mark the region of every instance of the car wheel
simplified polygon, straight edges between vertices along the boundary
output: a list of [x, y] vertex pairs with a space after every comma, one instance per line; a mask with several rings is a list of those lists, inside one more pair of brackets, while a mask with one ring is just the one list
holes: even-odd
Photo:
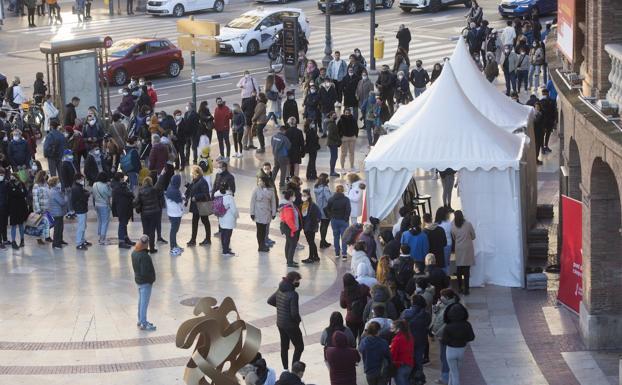
[[467, 8], [471, 8], [472, 6], [472, 1], [470, 0], [465, 0], [464, 2], [464, 6]]
[[394, 1], [395, 0], [383, 0], [382, 5], [384, 9], [388, 9], [392, 8]]
[[400, 7], [402, 11], [402, 12], [406, 13], [410, 13], [412, 9], [410, 8]]
[[345, 13], [348, 14], [353, 14], [357, 12], [357, 8], [356, 4], [352, 1], [349, 1], [345, 6]]
[[214, 4], [213, 9], [214, 11], [219, 13], [224, 11], [225, 5], [223, 0], [216, 0]]
[[431, 0], [430, 3], [429, 8], [430, 12], [435, 13], [441, 10], [441, 0]]
[[181, 17], [184, 15], [185, 11], [185, 9], [183, 5], [181, 4], [176, 4], [174, 8], [173, 7], [173, 12], [172, 12], [175, 17]]
[[256, 56], [259, 51], [259, 44], [256, 40], [252, 40], [248, 43], [247, 48], [247, 52], [246, 52], [248, 56]]
[[114, 72], [113, 77], [113, 84], [117, 86], [122, 86], [126, 84], [127, 82], [128, 76], [127, 72], [123, 69], [119, 69]]
[[169, 65], [168, 67], [167, 74], [170, 77], [174, 77], [172, 78], [179, 76], [179, 75], [181, 71], [181, 66], [179, 62], [177, 61], [172, 61]]

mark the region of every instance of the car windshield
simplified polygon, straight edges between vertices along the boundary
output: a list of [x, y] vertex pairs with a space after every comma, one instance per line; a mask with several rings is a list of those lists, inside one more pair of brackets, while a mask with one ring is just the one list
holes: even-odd
[[109, 50], [109, 56], [114, 57], [122, 57], [126, 56], [133, 47], [134, 47], [135, 43], [134, 41], [121, 41], [114, 43], [112, 46]]
[[250, 29], [255, 27], [255, 25], [261, 21], [261, 17], [256, 15], [242, 15], [239, 17], [234, 19], [227, 24], [226, 23], [226, 27], [230, 28], [241, 29]]

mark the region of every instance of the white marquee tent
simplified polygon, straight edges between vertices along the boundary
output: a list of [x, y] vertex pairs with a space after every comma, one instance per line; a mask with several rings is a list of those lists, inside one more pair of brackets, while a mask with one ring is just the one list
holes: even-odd
[[369, 215], [378, 218], [385, 218], [400, 198], [417, 167], [426, 170], [452, 168], [460, 171], [460, 193], [464, 215], [473, 223], [476, 233], [476, 265], [471, 268], [471, 286], [480, 286], [488, 283], [515, 287], [523, 285], [523, 231], [521, 205], [520, 166], [526, 142], [526, 136], [513, 134], [500, 128], [480, 112], [479, 108], [467, 96], [460, 85], [451, 62], [446, 63], [442, 73], [433, 86], [427, 91], [425, 108], [420, 108], [402, 124], [400, 129], [381, 138], [364, 161], [368, 180], [367, 198]]

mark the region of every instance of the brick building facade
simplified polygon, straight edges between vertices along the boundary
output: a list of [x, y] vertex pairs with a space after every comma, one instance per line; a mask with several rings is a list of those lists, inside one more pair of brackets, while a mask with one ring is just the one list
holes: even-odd
[[[622, 68], [616, 68], [618, 61], [610, 59], [617, 49], [622, 54], [622, 35], [622, 0], [576, 0], [575, 50], [575, 62], [569, 63], [564, 60], [549, 60], [551, 77], [558, 91], [559, 121], [559, 130], [561, 146], [561, 163], [567, 170], [567, 194], [583, 203], [582, 226], [583, 280], [583, 300], [580, 307], [580, 323], [581, 333], [588, 349], [622, 348], [622, 217], [621, 206], [622, 176], [622, 132], [619, 121], [611, 120], [599, 114], [590, 98], [612, 100], [610, 89], [622, 86]], [[571, 87], [564, 75], [565, 71], [577, 71], [582, 79], [581, 87]]]

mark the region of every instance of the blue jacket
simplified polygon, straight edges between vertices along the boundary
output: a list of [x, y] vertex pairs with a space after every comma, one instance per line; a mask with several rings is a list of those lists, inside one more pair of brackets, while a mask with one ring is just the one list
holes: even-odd
[[10, 162], [12, 167], [16, 168], [15, 167], [23, 165], [28, 165], [30, 161], [31, 154], [26, 141], [22, 137], [18, 141], [12, 140], [9, 142], [8, 149], [8, 158]]
[[329, 198], [333, 195], [332, 194], [328, 185], [322, 185], [314, 187], [315, 197], [315, 202], [321, 210], [322, 214], [322, 219], [328, 219], [323, 209], [327, 206]]
[[139, 173], [141, 168], [141, 164], [139, 155], [138, 150], [134, 147], [127, 146], [125, 150], [129, 154], [131, 161], [131, 165], [132, 165], [131, 169], [127, 170], [124, 171], [127, 173], [132, 172]]
[[64, 216], [67, 212], [67, 203], [64, 195], [59, 184], [57, 186], [51, 189], [50, 191], [48, 203], [48, 210], [51, 216], [56, 217]]
[[386, 358], [390, 363], [391, 357], [388, 342], [384, 339], [378, 336], [368, 336], [363, 337], [359, 345], [359, 350], [362, 356], [362, 360], [364, 365], [364, 371], [366, 375], [375, 375], [380, 373], [382, 367], [382, 363]]
[[[63, 134], [58, 131], [58, 129], [51, 129], [47, 135], [43, 147], [44, 151], [44, 155], [48, 158], [55, 159], [61, 159], [63, 155], [64, 150], [66, 146], [66, 140]], [[54, 153], [50, 153], [53, 144], [55, 145], [55, 149]]]
[[411, 334], [414, 336], [415, 341], [424, 341], [427, 337], [428, 328], [431, 323], [431, 316], [425, 309], [420, 307], [414, 304], [412, 307], [403, 311], [400, 318], [406, 320], [408, 323]]
[[326, 76], [331, 79], [334, 80], [341, 81], [346, 76], [347, 70], [347, 65], [345, 61], [344, 60], [340, 60], [339, 66], [337, 71], [335, 72], [333, 65], [335, 62], [335, 60], [331, 60], [327, 68]]
[[423, 231], [419, 231], [416, 235], [412, 229], [408, 231], [403, 233], [401, 239], [401, 244], [407, 244], [410, 248], [410, 255], [415, 261], [420, 262], [425, 262], [425, 257], [429, 251], [429, 243], [427, 235]]

